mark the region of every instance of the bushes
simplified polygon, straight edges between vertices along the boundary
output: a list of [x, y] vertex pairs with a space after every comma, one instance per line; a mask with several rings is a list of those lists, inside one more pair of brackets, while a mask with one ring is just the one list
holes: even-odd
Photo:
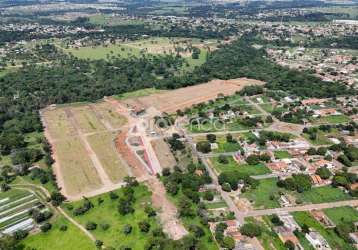
[[48, 222], [44, 223], [44, 224], [40, 226], [40, 230], [43, 232], [45, 232], [49, 231], [52, 227], [53, 226], [49, 223]]
[[293, 177], [287, 178], [284, 180], [279, 180], [277, 183], [278, 186], [292, 191], [296, 190], [298, 192], [302, 193], [302, 192], [310, 190], [312, 188], [312, 184], [311, 180], [309, 176], [304, 174], [295, 174], [291, 176]]
[[91, 231], [96, 229], [97, 228], [97, 224], [93, 222], [88, 222], [85, 227], [86, 229]]
[[249, 237], [257, 237], [261, 235], [262, 234], [262, 230], [260, 226], [252, 223], [247, 223], [242, 226], [241, 226], [240, 230], [241, 234], [242, 234]]
[[196, 146], [196, 148], [199, 152], [203, 153], [207, 153], [211, 152], [211, 146], [209, 142], [205, 141], [200, 141], [202, 142], [198, 142]]

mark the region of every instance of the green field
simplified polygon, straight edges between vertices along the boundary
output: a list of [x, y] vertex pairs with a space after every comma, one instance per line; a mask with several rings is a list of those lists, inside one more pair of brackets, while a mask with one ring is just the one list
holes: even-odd
[[316, 220], [307, 212], [294, 212], [293, 215], [296, 221], [301, 227], [305, 224], [310, 228], [311, 228], [319, 232], [328, 242], [332, 249], [353, 250], [354, 248], [353, 246], [346, 242], [341, 238], [334, 232], [334, 229], [326, 229]]
[[263, 164], [251, 165], [245, 164], [239, 165], [232, 157], [228, 156], [227, 158], [229, 162], [228, 164], [223, 164], [219, 162], [218, 157], [212, 158], [212, 162], [215, 169], [219, 173], [227, 171], [236, 171], [240, 173], [252, 176], [255, 175], [262, 175], [267, 174], [272, 172]]
[[334, 144], [329, 139], [324, 132], [320, 131], [318, 131], [317, 134], [317, 138], [314, 140], [310, 139], [310, 136], [307, 134], [303, 133], [303, 137], [307, 140], [314, 145], [329, 145]]
[[98, 15], [90, 16], [89, 19], [90, 23], [98, 25], [105, 25], [112, 26], [117, 25], [115, 26], [122, 25], [139, 25], [144, 24], [144, 22], [140, 20], [126, 20], [122, 18], [118, 17], [114, 17], [109, 15], [105, 15], [101, 14], [103, 15]]
[[292, 158], [292, 157], [288, 151], [275, 151], [274, 154], [275, 158], [278, 159], [287, 159]]
[[127, 58], [131, 56], [138, 56], [140, 55], [140, 51], [139, 49], [130, 47], [126, 45], [109, 45], [106, 47], [102, 46], [90, 47], [82, 47], [78, 49], [73, 48], [69, 49], [64, 49], [64, 51], [68, 53], [72, 53], [75, 57], [77, 57], [81, 59], [88, 59], [93, 60], [108, 59], [113, 56], [116, 57]]
[[[95, 244], [81, 231], [66, 219], [62, 217], [58, 217], [52, 224], [52, 229], [45, 233], [40, 233], [33, 235], [28, 236], [22, 243], [27, 249], [46, 250], [67, 250], [71, 249], [92, 250], [96, 250]], [[65, 224], [67, 227], [67, 231], [60, 231], [60, 227]]]
[[339, 207], [337, 208], [325, 209], [324, 211], [325, 213], [336, 225], [341, 223], [344, 222], [353, 222], [353, 223], [358, 221], [358, 211], [355, 209], [351, 207]]
[[[277, 180], [277, 178], [272, 178], [270, 179], [264, 179], [259, 181], [259, 184], [257, 188], [247, 191], [241, 195], [243, 198], [247, 198], [248, 200], [253, 202], [253, 206], [256, 208], [261, 209], [276, 208], [280, 207], [280, 205], [278, 201], [278, 195], [279, 191], [285, 191], [276, 186]], [[274, 199], [270, 199], [273, 194], [275, 197]]]
[[147, 89], [143, 89], [131, 92], [127, 92], [119, 95], [115, 95], [114, 97], [119, 100], [125, 100], [125, 99], [141, 97], [146, 96], [153, 94], [162, 93], [166, 91], [162, 90], [161, 90], [153, 88], [145, 88]]
[[213, 152], [216, 153], [234, 152], [235, 152], [241, 149], [241, 147], [239, 143], [237, 142], [227, 142], [226, 138], [220, 138], [216, 140], [216, 142], [218, 145], [218, 149], [214, 149]]
[[329, 116], [323, 117], [312, 120], [313, 124], [338, 124], [350, 122], [351, 120], [348, 116], [344, 115], [331, 115]]
[[[92, 231], [96, 238], [103, 241], [106, 246], [118, 247], [123, 246], [129, 246], [133, 249], [142, 249], [147, 240], [148, 236], [146, 233], [141, 233], [138, 227], [138, 222], [146, 220], [151, 224], [151, 230], [158, 227], [159, 225], [155, 218], [148, 219], [147, 214], [144, 212], [145, 204], [150, 203], [151, 194], [144, 185], [135, 187], [135, 201], [134, 206], [135, 212], [132, 214], [128, 214], [124, 216], [120, 215], [117, 209], [118, 204], [118, 200], [111, 200], [108, 193], [89, 199], [94, 204], [94, 208], [91, 209], [83, 215], [79, 216], [73, 216], [73, 218], [84, 226], [89, 222], [94, 222], [98, 224], [97, 229]], [[122, 231], [125, 224], [130, 224], [133, 228], [132, 232], [128, 235], [125, 235]], [[79, 207], [82, 203], [82, 201], [69, 203], [75, 208]], [[100, 224], [107, 224], [110, 226], [108, 230], [103, 230], [100, 226]], [[69, 214], [73, 213], [68, 209], [68, 205], [62, 205]], [[103, 199], [103, 203], [98, 206], [98, 198]], [[122, 189], [115, 192], [120, 196], [122, 195]]]
[[331, 186], [325, 186], [321, 187], [316, 187], [311, 189], [311, 190], [300, 193], [297, 194], [297, 198], [299, 199], [305, 203], [321, 203], [338, 201], [351, 199], [351, 196], [345, 193], [341, 190], [337, 188], [335, 188]]

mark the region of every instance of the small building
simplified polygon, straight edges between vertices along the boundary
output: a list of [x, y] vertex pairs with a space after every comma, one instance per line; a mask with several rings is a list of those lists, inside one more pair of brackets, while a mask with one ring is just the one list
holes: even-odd
[[326, 240], [316, 231], [313, 231], [305, 235], [306, 238], [310, 243], [316, 250], [331, 250], [331, 248]]

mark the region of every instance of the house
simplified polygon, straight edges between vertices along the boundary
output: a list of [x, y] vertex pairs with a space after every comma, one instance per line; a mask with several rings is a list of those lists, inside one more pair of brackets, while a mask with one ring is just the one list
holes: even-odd
[[305, 235], [306, 238], [310, 243], [316, 250], [331, 250], [331, 248], [326, 240], [316, 231], [313, 231]]
[[323, 167], [327, 167], [328, 169], [332, 169], [336, 166], [333, 163], [333, 162], [328, 161], [324, 159], [320, 159], [318, 160], [313, 163], [314, 167], [319, 168]]
[[278, 226], [280, 227], [276, 227], [275, 229], [281, 241], [284, 243], [287, 241], [290, 241], [296, 245], [299, 245], [299, 241], [298, 239], [291, 230], [283, 226]]
[[323, 99], [312, 98], [310, 99], [302, 100], [301, 104], [305, 106], [314, 105], [318, 105], [323, 103], [327, 100]]
[[323, 211], [319, 210], [313, 210], [310, 212], [313, 217], [321, 224], [326, 228], [334, 228], [336, 226], [332, 220], [330, 220], [330, 219]]
[[278, 161], [276, 162], [268, 163], [267, 166], [269, 168], [273, 171], [281, 172], [286, 171], [287, 171], [288, 167], [288, 164], [286, 162], [282, 161]]
[[300, 229], [300, 227], [295, 220], [291, 214], [279, 214], [278, 216], [280, 219], [284, 224], [284, 226], [292, 231], [295, 231], [296, 229]]
[[335, 109], [333, 108], [326, 108], [328, 109], [323, 109], [315, 110], [314, 113], [315, 115], [325, 117], [325, 116], [336, 115], [340, 115], [342, 114]]
[[310, 177], [313, 184], [314, 185], [315, 185], [319, 186], [324, 184], [324, 182], [320, 176], [318, 175], [311, 175]]

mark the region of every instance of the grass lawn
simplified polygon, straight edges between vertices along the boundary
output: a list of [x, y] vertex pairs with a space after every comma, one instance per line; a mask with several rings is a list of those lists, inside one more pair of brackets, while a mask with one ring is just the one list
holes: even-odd
[[[63, 217], [58, 217], [52, 225], [52, 229], [45, 233], [40, 232], [40, 233], [34, 235], [28, 236], [25, 240], [21, 242], [25, 247], [26, 249], [47, 250], [67, 250], [71, 249], [92, 250], [96, 250], [95, 244], [81, 231], [71, 223]], [[59, 228], [63, 225], [67, 225], [67, 231], [60, 231]]]
[[227, 158], [229, 162], [228, 164], [223, 164], [219, 162], [218, 157], [213, 158], [212, 162], [214, 166], [214, 167], [219, 173], [227, 171], [232, 171], [234, 170], [239, 172], [243, 174], [252, 175], [261, 175], [271, 173], [271, 171], [263, 164], [251, 165], [245, 164], [239, 165], [232, 157], [228, 156]]
[[267, 103], [263, 104], [259, 104], [260, 107], [267, 112], [270, 113], [274, 110], [274, 106], [270, 103]]
[[333, 144], [332, 141], [329, 140], [322, 131], [319, 131], [317, 134], [317, 138], [314, 140], [310, 139], [308, 134], [303, 133], [303, 137], [308, 140], [308, 141], [314, 145], [329, 145]]
[[219, 138], [221, 139], [217, 139], [216, 143], [218, 144], [218, 149], [213, 150], [214, 153], [220, 153], [231, 152], [235, 152], [241, 149], [241, 148], [240, 144], [236, 142], [237, 143], [228, 142], [227, 143], [226, 138]]
[[358, 220], [358, 211], [351, 207], [347, 207], [349, 206], [345, 207], [342, 207], [327, 209], [324, 210], [325, 213], [336, 225], [341, 223], [344, 222], [357, 222]]
[[294, 212], [293, 215], [297, 223], [301, 226], [305, 224], [310, 228], [315, 230], [319, 232], [328, 242], [332, 249], [352, 250], [355, 248], [347, 242], [346, 242], [341, 238], [334, 232], [334, 229], [326, 229], [316, 220], [307, 212]]
[[273, 249], [278, 250], [286, 250], [283, 243], [279, 238], [277, 234], [273, 229], [273, 226], [268, 216], [264, 216], [262, 221], [261, 220], [259, 221], [254, 218], [249, 218], [245, 221], [250, 222], [259, 225], [262, 230], [262, 233], [258, 238], [262, 245], [265, 250]]
[[277, 180], [277, 178], [271, 178], [269, 179], [264, 179], [259, 181], [259, 186], [255, 189], [250, 190], [242, 194], [242, 198], [247, 198], [248, 200], [253, 202], [253, 206], [256, 208], [260, 209], [271, 208], [276, 208], [280, 207], [279, 203], [277, 199], [277, 198], [271, 200], [270, 197], [272, 195], [278, 196], [278, 192], [281, 191], [285, 191], [276, 186]]
[[206, 208], [208, 209], [212, 209], [223, 208], [227, 207], [227, 204], [223, 201], [218, 201], [220, 202], [206, 203]]
[[119, 56], [122, 58], [127, 58], [131, 56], [139, 56], [140, 54], [140, 49], [139, 49], [125, 45], [109, 45], [106, 47], [102, 46], [90, 47], [92, 46], [87, 47], [83, 47], [76, 49], [72, 48], [63, 50], [67, 53], [71, 53], [76, 57], [82, 59], [89, 59], [93, 60], [108, 59], [108, 55], [110, 57], [115, 56], [115, 57]]
[[164, 90], [160, 90], [153, 88], [145, 88], [147, 89], [143, 89], [131, 92], [127, 92], [119, 95], [116, 95], [113, 97], [119, 100], [125, 100], [125, 99], [141, 97], [146, 96], [153, 94], [155, 94], [165, 92]]
[[275, 151], [274, 154], [275, 158], [278, 159], [285, 159], [292, 158], [292, 157], [289, 153], [288, 151]]
[[[136, 201], [133, 207], [136, 211], [132, 214], [129, 214], [124, 216], [120, 215], [117, 209], [118, 204], [118, 200], [111, 200], [108, 194], [104, 194], [90, 199], [95, 206], [82, 216], [73, 216], [73, 218], [84, 226], [89, 222], [94, 222], [98, 224], [97, 229], [92, 231], [96, 238], [103, 241], [106, 246], [119, 247], [124, 245], [129, 246], [133, 249], [143, 249], [148, 237], [146, 233], [141, 233], [138, 227], [138, 222], [146, 220], [151, 224], [151, 230], [159, 226], [159, 225], [155, 218], [148, 219], [147, 214], [144, 212], [145, 204], [150, 203], [150, 198], [151, 194], [145, 186], [141, 185], [135, 188], [135, 195]], [[131, 234], [125, 235], [122, 231], [125, 224], [130, 224], [133, 228]], [[70, 203], [75, 208], [79, 207], [82, 203], [82, 201]], [[100, 224], [108, 224], [111, 226], [106, 230], [101, 229]], [[69, 214], [73, 214], [65, 204], [63, 206]], [[98, 198], [103, 198], [103, 204], [98, 205]], [[121, 196], [123, 191], [120, 189], [114, 193], [116, 193]]]
[[297, 193], [297, 198], [301, 200], [306, 203], [314, 203], [312, 204], [319, 203], [332, 202], [336, 201], [347, 200], [351, 199], [351, 196], [345, 193], [341, 190], [340, 189], [329, 186], [324, 186], [322, 187], [316, 187], [311, 189], [311, 190], [301, 193]]
[[350, 121], [351, 121], [349, 117], [345, 115], [329, 115], [331, 116], [322, 117], [314, 120], [313, 123], [316, 124], [335, 124], [346, 123]]

